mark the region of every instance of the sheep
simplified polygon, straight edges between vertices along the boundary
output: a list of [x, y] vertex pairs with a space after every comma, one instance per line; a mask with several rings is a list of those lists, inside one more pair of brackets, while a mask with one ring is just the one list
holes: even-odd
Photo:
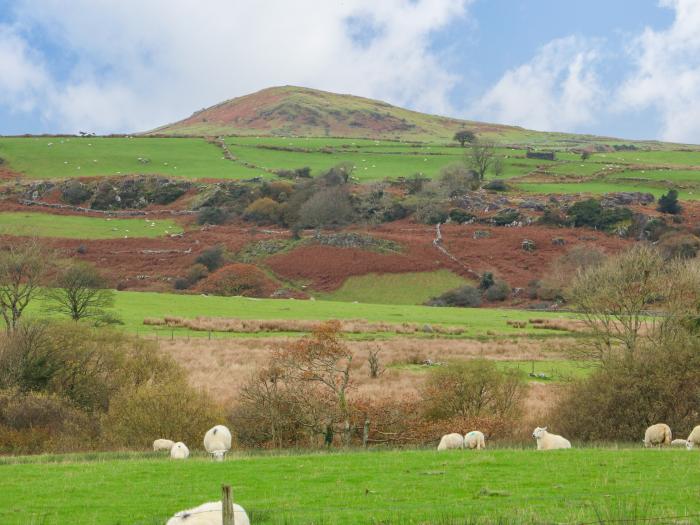
[[688, 450], [693, 449], [695, 445], [700, 445], [700, 426], [695, 426], [689, 435], [686, 441], [687, 441], [686, 446]]
[[231, 433], [228, 428], [222, 425], [217, 425], [206, 432], [203, 442], [205, 450], [212, 455], [215, 460], [219, 461], [223, 461], [225, 454], [230, 450], [232, 438]]
[[571, 444], [565, 437], [547, 432], [547, 427], [537, 427], [533, 432], [532, 437], [537, 440], [537, 450], [544, 450], [567, 449], [571, 449]]
[[485, 448], [485, 437], [483, 433], [479, 431], [471, 431], [464, 436], [464, 447], [470, 449], [475, 449], [479, 450]]
[[170, 451], [170, 457], [173, 459], [187, 459], [189, 456], [189, 449], [185, 444], [181, 442], [176, 442], [173, 446]]
[[[222, 525], [222, 505], [221, 501], [205, 503], [197, 507], [176, 513], [174, 516], [167, 521], [166, 525]], [[250, 525], [250, 521], [246, 512], [240, 505], [234, 504], [234, 525]]]
[[153, 443], [153, 451], [170, 451], [175, 443], [171, 440], [167, 439], [156, 439]]
[[674, 439], [671, 443], [672, 448], [673, 447], [687, 447], [688, 445], [688, 441], [684, 439]]
[[464, 449], [464, 439], [462, 435], [458, 433], [452, 433], [450, 434], [444, 435], [441, 439], [437, 449], [439, 451], [454, 449]]
[[662, 423], [649, 426], [645, 432], [643, 443], [645, 448], [653, 446], [658, 446], [659, 448], [664, 445], [670, 445], [672, 441], [672, 435], [670, 427]]

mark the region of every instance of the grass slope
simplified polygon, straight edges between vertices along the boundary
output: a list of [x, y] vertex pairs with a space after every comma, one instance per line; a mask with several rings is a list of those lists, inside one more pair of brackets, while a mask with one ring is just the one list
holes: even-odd
[[587, 448], [544, 453], [531, 450], [489, 450], [478, 452], [393, 451], [281, 456], [241, 456], [218, 464], [206, 458], [194, 458], [181, 463], [162, 458], [110, 459], [110, 455], [98, 455], [93, 461], [38, 462], [0, 464], [0, 521], [4, 525], [49, 524], [56, 525], [161, 525], [173, 512], [220, 498], [220, 483], [231, 483], [235, 500], [247, 509], [254, 524], [314, 524], [343, 525], [416, 523], [435, 524], [461, 523], [494, 523], [499, 517], [509, 524], [598, 523], [602, 520], [656, 518], [659, 523], [696, 523], [700, 514], [697, 484], [692, 482], [700, 465], [700, 455], [682, 450], [620, 450]]
[[451, 289], [467, 284], [468, 281], [448, 270], [439, 270], [432, 272], [420, 272], [389, 274], [371, 274], [349, 277], [339, 289], [327, 294], [320, 294], [319, 297], [327, 300], [338, 301], [355, 301], [363, 303], [418, 305]]
[[152, 238], [174, 233], [182, 233], [182, 228], [172, 220], [166, 219], [120, 219], [78, 216], [60, 215], [32, 212], [0, 212], [0, 234], [9, 235], [87, 239], [104, 239], [132, 237], [143, 237]]
[[[14, 137], [0, 139], [0, 156], [11, 169], [33, 179], [58, 179], [95, 176], [114, 176], [132, 174], [152, 174], [194, 179], [238, 179], [269, 175], [265, 173], [222, 158], [222, 150], [202, 139], [87, 137]], [[138, 158], [149, 159], [148, 163], [141, 163]]]

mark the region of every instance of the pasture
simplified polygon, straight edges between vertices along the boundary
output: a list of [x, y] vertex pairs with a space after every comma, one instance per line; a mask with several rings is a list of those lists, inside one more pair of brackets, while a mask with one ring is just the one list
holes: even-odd
[[82, 239], [152, 238], [182, 232], [182, 227], [170, 219], [147, 219], [139, 218], [129, 219], [68, 215], [60, 215], [37, 212], [0, 212], [0, 234], [6, 235]]
[[[286, 299], [260, 299], [240, 297], [227, 297], [147, 292], [118, 291], [116, 295], [114, 311], [123, 321], [125, 330], [144, 334], [155, 333], [159, 328], [143, 325], [144, 318], [161, 318], [167, 316], [193, 318], [198, 316], [264, 320], [316, 320], [321, 321], [333, 319], [345, 320], [362, 319], [371, 322], [402, 323], [416, 323], [432, 325], [460, 326], [465, 329], [465, 336], [476, 337], [492, 335], [539, 334], [552, 334], [550, 330], [535, 328], [528, 324], [525, 328], [513, 328], [506, 321], [527, 321], [532, 318], [557, 319], [566, 318], [567, 314], [555, 313], [530, 312], [523, 310], [476, 308], [442, 308], [412, 305], [364, 304], [335, 301], [317, 301]], [[183, 329], [174, 329], [175, 335], [194, 335], [207, 336], [207, 332], [193, 332]], [[30, 313], [42, 311], [41, 299], [30, 304]], [[171, 329], [159, 329], [170, 334]], [[560, 336], [566, 332], [557, 332]]]
[[392, 524], [539, 524], [566, 523], [589, 524], [624, 522], [695, 523], [700, 518], [699, 485], [693, 482], [700, 467], [700, 454], [683, 450], [646, 450], [639, 448], [587, 448], [537, 453], [533, 445], [527, 449], [488, 449], [484, 451], [385, 450], [273, 455], [232, 454], [227, 461], [218, 464], [200, 455], [180, 463], [149, 453], [23, 457], [0, 459], [0, 521], [5, 525], [49, 524], [56, 525], [161, 525], [174, 512], [220, 498], [220, 484], [232, 484], [235, 501], [246, 508], [253, 524], [325, 524], [329, 525]]

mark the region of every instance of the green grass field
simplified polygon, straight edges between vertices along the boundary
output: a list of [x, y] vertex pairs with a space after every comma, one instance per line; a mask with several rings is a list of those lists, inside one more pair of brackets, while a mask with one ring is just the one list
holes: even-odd
[[454, 451], [439, 453], [433, 450], [354, 452], [267, 456], [232, 456], [221, 464], [199, 456], [179, 463], [163, 457], [134, 455], [129, 459], [114, 459], [114, 454], [93, 455], [91, 460], [67, 457], [56, 463], [37, 458], [12, 458], [0, 464], [0, 521], [5, 525], [49, 524], [54, 525], [162, 525], [174, 512], [220, 498], [221, 483], [232, 484], [234, 499], [248, 511], [253, 524], [320, 524], [333, 525], [390, 524], [496, 524], [608, 523], [626, 519], [634, 525], [656, 517], [655, 523], [697, 523], [700, 518], [700, 487], [694, 480], [700, 467], [700, 454], [683, 450], [664, 450], [584, 448], [564, 451], [538, 452], [534, 450], [496, 449], [478, 452]]
[[418, 305], [449, 290], [470, 283], [447, 269], [432, 272], [424, 272], [389, 274], [371, 274], [360, 276], [354, 276], [347, 279], [339, 289], [329, 293], [317, 294], [317, 298], [335, 301], [356, 301], [364, 303]]
[[95, 217], [60, 215], [32, 212], [0, 212], [0, 234], [8, 235], [50, 237], [82, 239], [103, 239], [141, 237], [151, 238], [183, 232], [181, 226], [169, 219], [122, 219]]
[[[235, 317], [243, 319], [299, 319], [303, 320], [364, 319], [371, 322], [412, 323], [460, 326], [465, 327], [465, 335], [474, 337], [485, 336], [490, 332], [501, 335], [522, 334], [552, 334], [549, 330], [531, 328], [516, 329], [506, 324], [508, 320], [526, 321], [532, 318], [562, 318], [568, 315], [563, 313], [548, 313], [506, 309], [468, 308], [441, 308], [407, 305], [358, 304], [348, 302], [272, 299], [259, 299], [145, 292], [116, 292], [115, 312], [124, 322], [125, 330], [145, 334], [157, 332], [157, 327], [143, 325], [144, 318], [160, 318], [167, 316], [194, 318], [198, 316], [213, 317]], [[31, 303], [29, 312], [43, 312], [41, 299]], [[175, 335], [185, 335], [189, 330], [175, 329]], [[202, 332], [189, 332], [193, 335], [207, 336]]]
[[[4, 159], [9, 167], [31, 179], [62, 179], [76, 177], [103, 176], [113, 176], [133, 174], [153, 174], [192, 179], [240, 179], [271, 175], [222, 158], [222, 150], [202, 139], [141, 138], [69, 137], [31, 137], [27, 138], [0, 138], [0, 158]], [[148, 163], [139, 162], [139, 158], [148, 159]]]

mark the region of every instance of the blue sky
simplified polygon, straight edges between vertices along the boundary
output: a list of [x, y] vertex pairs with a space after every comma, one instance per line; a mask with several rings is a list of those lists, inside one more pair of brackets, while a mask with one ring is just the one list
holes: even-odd
[[273, 85], [294, 84], [373, 97], [418, 110], [539, 129], [700, 143], [700, 2], [689, 0], [331, 0], [265, 0], [250, 2], [243, 0], [101, 0], [42, 0], [0, 0], [0, 134], [94, 131], [100, 133], [141, 131], [187, 116], [194, 110]]

